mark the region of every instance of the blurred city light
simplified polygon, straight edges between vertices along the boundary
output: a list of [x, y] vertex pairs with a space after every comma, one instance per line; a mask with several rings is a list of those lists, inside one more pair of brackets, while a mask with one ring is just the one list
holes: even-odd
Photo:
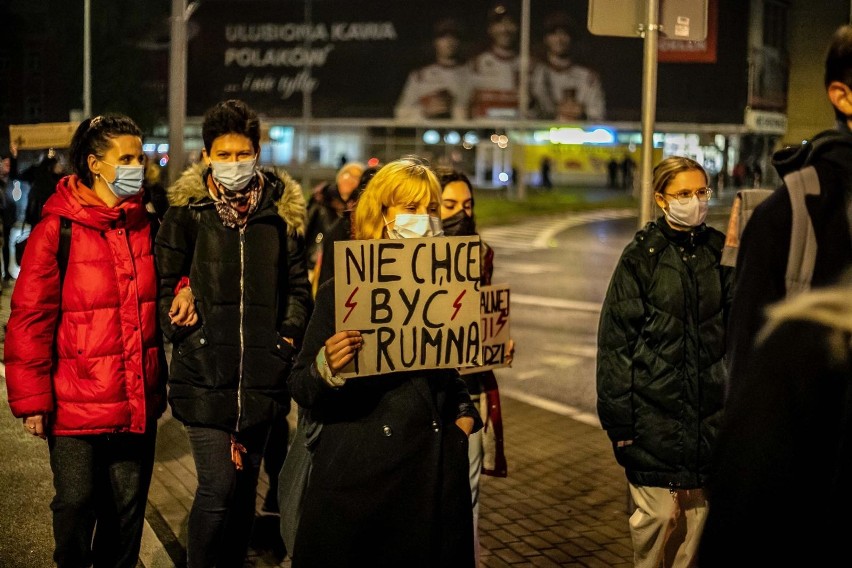
[[441, 138], [440, 134], [435, 130], [430, 129], [424, 132], [422, 140], [427, 144], [436, 144], [440, 142]]
[[575, 127], [567, 127], [563, 128], [552, 128], [549, 133], [549, 138], [552, 143], [561, 144], [614, 144], [616, 139], [613, 132], [604, 128], [596, 128], [590, 131]]

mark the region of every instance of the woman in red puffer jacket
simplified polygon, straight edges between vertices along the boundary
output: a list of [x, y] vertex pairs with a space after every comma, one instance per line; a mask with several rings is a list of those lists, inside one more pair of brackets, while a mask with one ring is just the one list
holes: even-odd
[[[73, 136], [70, 152], [75, 174], [62, 178], [44, 206], [42, 218], [31, 232], [12, 300], [5, 349], [8, 396], [13, 415], [23, 418], [27, 431], [48, 441], [56, 493], [52, 503], [55, 548], [54, 559], [59, 566], [102, 566], [135, 568], [138, 559], [147, 493], [153, 466], [157, 419], [164, 411], [166, 366], [157, 320], [157, 280], [152, 251], [152, 225], [142, 200], [145, 155], [142, 150], [140, 129], [125, 116], [99, 116], [82, 122]], [[179, 295], [180, 321], [191, 324], [194, 317], [191, 299]]]

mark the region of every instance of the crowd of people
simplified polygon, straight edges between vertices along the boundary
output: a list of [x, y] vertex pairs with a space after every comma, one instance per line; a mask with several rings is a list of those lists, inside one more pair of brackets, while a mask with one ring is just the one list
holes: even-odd
[[[408, 155], [371, 168], [345, 161], [333, 181], [315, 188], [308, 203], [302, 188], [285, 170], [260, 165], [261, 132], [258, 114], [242, 100], [229, 99], [212, 106], [203, 117], [201, 158], [166, 189], [149, 170], [140, 129], [130, 117], [115, 113], [83, 119], [72, 137], [68, 158], [71, 174], [59, 176], [55, 156], [46, 156], [31, 173], [53, 187], [32, 197], [38, 208], [12, 299], [4, 351], [9, 406], [29, 434], [47, 441], [55, 491], [52, 506], [56, 565], [136, 568], [160, 418], [168, 405], [188, 436], [198, 481], [187, 528], [187, 567], [242, 567], [250, 544], [259, 475], [264, 462], [271, 480], [287, 453], [286, 419], [293, 402], [322, 427], [310, 450], [311, 467], [291, 554], [293, 567], [382, 565], [476, 566], [480, 475], [507, 476], [499, 395], [494, 371], [433, 365], [405, 371], [350, 373], [370, 335], [338, 316], [351, 305], [337, 299], [329, 245], [350, 239], [404, 247], [394, 240], [476, 236], [474, 189], [467, 175]], [[841, 516], [849, 502], [852, 333], [849, 269], [852, 264], [852, 81], [852, 26], [842, 26], [833, 36], [826, 59], [825, 89], [837, 116], [837, 127], [775, 157], [781, 175], [813, 167], [821, 191], [809, 196], [807, 212], [816, 245], [807, 289], [792, 296], [785, 273], [789, 249], [797, 247], [790, 184], [783, 185], [755, 210], [743, 234], [735, 268], [721, 263], [725, 234], [705, 224], [712, 184], [703, 166], [688, 157], [667, 156], [653, 170], [653, 193], [661, 216], [641, 229], [624, 249], [609, 284], [599, 321], [597, 372], [598, 415], [627, 481], [632, 511], [627, 519], [637, 566], [725, 566], [815, 562], [821, 565], [841, 557], [849, 523]], [[477, 284], [491, 283], [494, 250], [479, 241]], [[509, 35], [506, 13], [495, 13], [495, 35]], [[571, 33], [558, 19], [547, 31], [556, 37]], [[513, 363], [514, 341], [508, 341], [504, 365]], [[556, 112], [579, 113], [576, 102]]]
[[[459, 179], [467, 195], [442, 198], [442, 183], [427, 162], [409, 156], [372, 168], [347, 161], [332, 182], [316, 188], [307, 204], [301, 186], [283, 170], [260, 166], [260, 122], [256, 112], [240, 100], [226, 100], [212, 107], [204, 116], [202, 157], [165, 190], [142, 150], [141, 131], [131, 118], [111, 113], [81, 121], [70, 146], [72, 174], [57, 179], [33, 228], [12, 298], [5, 352], [9, 405], [31, 435], [47, 440], [55, 490], [52, 504], [56, 563], [60, 566], [137, 566], [147, 494], [152, 475], [158, 421], [168, 405], [188, 436], [198, 482], [187, 526], [186, 566], [243, 566], [255, 521], [258, 476], [264, 465], [271, 484], [262, 509], [277, 513], [277, 476], [288, 450], [287, 416], [293, 402], [324, 422], [322, 442], [314, 453], [311, 480], [292, 554], [294, 566], [357, 565], [383, 554], [387, 564], [401, 564], [414, 557], [431, 566], [472, 566], [477, 553], [474, 515], [479, 470], [505, 476], [505, 457], [483, 461], [481, 441], [469, 452], [468, 437], [496, 418], [478, 401], [481, 392], [497, 397], [493, 371], [486, 372], [489, 384], [472, 399], [467, 386], [482, 382], [478, 374], [462, 381], [458, 369], [448, 368], [341, 379], [336, 374], [356, 353], [362, 341], [358, 330], [335, 331], [334, 260], [328, 248], [337, 240], [441, 236], [441, 206], [457, 215], [446, 223], [459, 235], [473, 235], [471, 185], [463, 173], [446, 171], [442, 179], [450, 192]], [[398, 447], [369, 441], [370, 436], [388, 437], [394, 428]], [[487, 275], [490, 280], [492, 253], [486, 247]], [[336, 546], [328, 547], [328, 531], [335, 533]]]

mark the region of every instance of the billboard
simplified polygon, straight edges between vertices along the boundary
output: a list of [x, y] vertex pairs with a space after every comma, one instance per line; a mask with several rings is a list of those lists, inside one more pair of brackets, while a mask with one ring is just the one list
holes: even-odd
[[[499, 122], [518, 118], [520, 71], [520, 2], [434, 0], [414, 3], [387, 0], [336, 2], [329, 0], [240, 1], [238, 11], [230, 3], [203, 3], [192, 17], [198, 31], [189, 42], [188, 87], [188, 113], [198, 116], [222, 98], [241, 98], [269, 117], [393, 119], [407, 123], [425, 123], [434, 119]], [[588, 0], [537, 0], [531, 3], [530, 28], [529, 118], [538, 120], [602, 122], [637, 121], [641, 119], [642, 41], [638, 38], [593, 36], [586, 27]], [[658, 121], [741, 123], [748, 94], [748, 3], [709, 3], [708, 37], [705, 41], [663, 46], [658, 76]]]

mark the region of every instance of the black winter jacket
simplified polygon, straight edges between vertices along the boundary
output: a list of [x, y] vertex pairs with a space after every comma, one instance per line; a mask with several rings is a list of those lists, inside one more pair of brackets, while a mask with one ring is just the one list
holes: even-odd
[[[290, 400], [286, 382], [295, 352], [281, 337], [293, 338], [299, 347], [313, 306], [305, 264], [305, 205], [300, 186], [283, 171], [264, 172], [265, 182], [261, 201], [243, 229], [225, 227], [220, 219], [204, 182], [209, 173], [199, 164], [188, 169], [168, 191], [170, 205], [156, 239], [157, 264], [160, 280], [160, 323], [165, 335], [174, 343], [169, 382], [169, 400], [174, 416], [185, 424], [239, 431], [271, 419], [277, 406], [289, 411]], [[168, 312], [177, 282], [183, 277], [189, 277], [200, 322], [191, 328], [177, 328], [170, 323]]]
[[709, 511], [701, 538], [699, 563], [701, 567], [804, 566], [837, 566], [849, 558], [848, 536], [852, 530], [852, 518], [848, 515], [852, 502], [852, 438], [850, 434], [852, 416], [852, 282], [846, 281], [842, 286], [826, 287], [800, 295], [773, 308], [741, 376], [740, 397], [728, 401], [714, 456], [712, 473], [708, 486]]
[[725, 235], [704, 225], [687, 232], [673, 231], [661, 217], [657, 222], [648, 223], [625, 249], [611, 279], [601, 314], [598, 339], [597, 376], [598, 412], [602, 425], [611, 439], [617, 461], [625, 468], [628, 480], [636, 485], [687, 489], [704, 487], [709, 466], [710, 455], [721, 419], [723, 398], [727, 374], [724, 362], [725, 346], [725, 325], [732, 295], [732, 269], [719, 265]]
[[316, 309], [310, 321], [305, 341], [289, 380], [295, 402], [311, 411], [311, 417], [323, 425], [312, 454], [312, 466], [293, 551], [296, 566], [391, 566], [450, 567], [473, 566], [473, 533], [467, 436], [453, 423], [465, 415], [474, 419], [474, 432], [482, 428], [482, 422], [456, 369], [426, 369], [352, 378], [339, 388], [331, 388], [322, 379], [315, 360], [325, 341], [335, 333], [334, 278], [318, 288]]
[[[745, 371], [756, 337], [764, 323], [766, 307], [783, 299], [786, 293], [785, 278], [792, 226], [792, 211], [788, 189], [783, 185], [755, 209], [741, 236], [737, 260], [735, 292], [728, 332], [728, 358], [730, 373], [730, 396], [736, 396], [740, 376]], [[852, 194], [852, 136], [847, 128], [841, 131], [825, 131], [806, 144], [781, 150], [774, 155], [773, 163], [781, 176], [808, 165], [815, 167], [820, 183], [820, 195], [805, 197], [806, 206], [814, 228], [817, 245], [817, 253], [811, 287], [817, 288], [835, 283], [852, 262], [852, 245], [846, 207]]]

